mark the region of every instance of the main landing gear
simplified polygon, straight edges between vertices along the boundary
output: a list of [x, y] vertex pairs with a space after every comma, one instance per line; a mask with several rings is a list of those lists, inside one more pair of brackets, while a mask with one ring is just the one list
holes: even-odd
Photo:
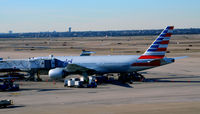
[[134, 73], [120, 73], [119, 76], [118, 80], [123, 83], [128, 83], [126, 82], [130, 83], [133, 83], [135, 81], [140, 81], [141, 82], [145, 80], [145, 77], [143, 75], [136, 72], [132, 72]]

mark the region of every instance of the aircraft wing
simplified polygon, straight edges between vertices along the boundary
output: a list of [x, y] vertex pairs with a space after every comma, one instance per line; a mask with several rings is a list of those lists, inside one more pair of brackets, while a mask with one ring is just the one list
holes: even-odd
[[80, 56], [91, 56], [89, 55], [93, 54], [97, 52], [91, 51], [82, 50], [82, 52]]
[[173, 58], [176, 60], [179, 59], [183, 59], [189, 57], [187, 56], [179, 56], [181, 57], [177, 57]]
[[88, 68], [75, 64], [68, 64], [66, 68], [68, 72], [94, 72], [95, 70]]

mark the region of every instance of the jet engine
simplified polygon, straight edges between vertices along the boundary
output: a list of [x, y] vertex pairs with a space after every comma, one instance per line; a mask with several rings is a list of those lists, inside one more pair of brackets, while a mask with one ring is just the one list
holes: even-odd
[[50, 78], [56, 80], [56, 79], [60, 79], [65, 78], [66, 75], [67, 77], [67, 72], [63, 69], [65, 68], [57, 68], [49, 70], [48, 74]]

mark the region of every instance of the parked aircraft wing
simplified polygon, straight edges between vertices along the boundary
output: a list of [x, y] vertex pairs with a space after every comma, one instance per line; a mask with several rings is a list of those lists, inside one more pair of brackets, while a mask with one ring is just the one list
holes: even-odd
[[86, 72], [93, 71], [95, 70], [91, 69], [75, 64], [68, 64], [67, 67], [67, 71], [70, 72]]
[[189, 57], [187, 56], [179, 56], [181, 57], [177, 57], [173, 58], [176, 60], [179, 59], [183, 59]]
[[91, 56], [89, 55], [93, 54], [97, 52], [91, 51], [82, 50], [82, 52], [80, 56]]

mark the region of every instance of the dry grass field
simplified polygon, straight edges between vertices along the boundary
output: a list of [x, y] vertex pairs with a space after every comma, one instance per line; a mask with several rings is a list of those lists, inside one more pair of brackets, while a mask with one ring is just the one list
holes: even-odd
[[[156, 36], [136, 36], [132, 37], [110, 37], [106, 38], [102, 37], [92, 38], [94, 37], [84, 38], [17, 38], [11, 39], [13, 38], [5, 39], [0, 39], [0, 49], [1, 57], [8, 58], [24, 58], [36, 56], [47, 56], [51, 54], [56, 55], [78, 55], [80, 54], [82, 49], [90, 50], [92, 51], [96, 51], [96, 55], [120, 55], [124, 54], [128, 55], [135, 54], [142, 54], [152, 42], [154, 39], [155, 41]], [[189, 55], [193, 57], [198, 57], [198, 55], [200, 51], [200, 35], [174, 35], [171, 40], [170, 43], [168, 50], [169, 51], [168, 56], [185, 55]]]

